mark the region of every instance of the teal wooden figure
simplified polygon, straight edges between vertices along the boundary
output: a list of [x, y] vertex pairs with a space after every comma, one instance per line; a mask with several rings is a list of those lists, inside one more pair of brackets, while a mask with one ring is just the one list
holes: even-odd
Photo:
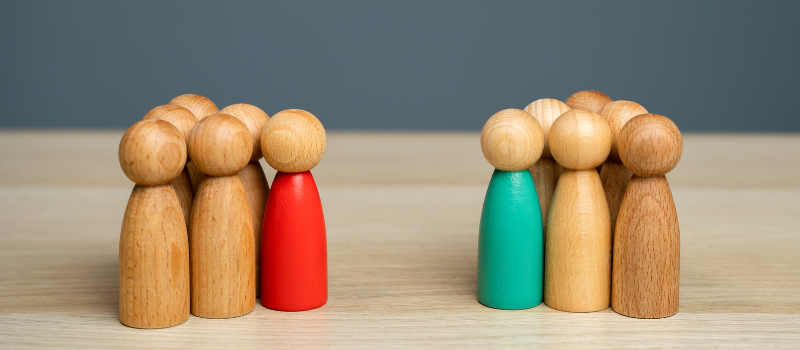
[[544, 140], [541, 126], [531, 115], [521, 110], [510, 109], [496, 113], [486, 123], [481, 134], [481, 145], [484, 156], [496, 169], [492, 176], [483, 205], [479, 231], [478, 274], [478, 302], [492, 308], [513, 310], [530, 308], [541, 304], [543, 295], [544, 241], [540, 206], [534, 183], [528, 168], [536, 162], [542, 153]]

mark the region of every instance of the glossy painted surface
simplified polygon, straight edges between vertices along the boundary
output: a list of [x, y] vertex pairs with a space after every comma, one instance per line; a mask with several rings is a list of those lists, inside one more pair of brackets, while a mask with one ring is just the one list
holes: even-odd
[[261, 244], [261, 304], [268, 308], [283, 311], [299, 311], [313, 309], [325, 305], [328, 296], [326, 231], [321, 202], [315, 182], [310, 171], [298, 173], [277, 172], [267, 200]]

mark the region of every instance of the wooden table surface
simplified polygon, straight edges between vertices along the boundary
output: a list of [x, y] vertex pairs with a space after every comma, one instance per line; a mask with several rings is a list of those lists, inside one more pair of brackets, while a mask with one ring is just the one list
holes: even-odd
[[[668, 177], [674, 194], [682, 233], [680, 312], [671, 318], [641, 321], [619, 315], [610, 310], [581, 314], [558, 312], [543, 305], [523, 311], [501, 311], [485, 307], [476, 302], [476, 269], [478, 228], [481, 206], [492, 169], [482, 157], [477, 133], [329, 133], [328, 150], [314, 173], [322, 196], [328, 232], [330, 298], [327, 305], [314, 311], [288, 313], [269, 310], [258, 304], [252, 313], [235, 319], [215, 320], [191, 316], [185, 324], [162, 330], [136, 330], [119, 324], [117, 275], [118, 241], [122, 217], [132, 185], [119, 169], [116, 152], [122, 131], [74, 131], [45, 132], [0, 130], [0, 348], [160, 348], [164, 349], [271, 348], [478, 348], [512, 346], [551, 348], [745, 347], [758, 348], [800, 348], [800, 135], [685, 134], [683, 160]], [[267, 167], [270, 183], [275, 173]]]

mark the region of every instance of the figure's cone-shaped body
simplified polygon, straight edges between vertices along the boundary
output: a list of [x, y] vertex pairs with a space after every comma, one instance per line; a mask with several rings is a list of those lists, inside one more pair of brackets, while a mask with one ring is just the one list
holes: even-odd
[[242, 169], [238, 174], [244, 188], [250, 208], [254, 229], [256, 290], [256, 297], [260, 297], [260, 259], [261, 255], [260, 251], [264, 213], [269, 189], [269, 185], [262, 167], [258, 161], [250, 162], [244, 169]]
[[552, 200], [546, 235], [546, 250], [545, 303], [550, 307], [561, 311], [578, 312], [588, 312], [606, 309], [610, 304], [611, 264], [611, 238], [608, 209], [599, 176], [594, 169], [584, 170], [575, 170], [565, 169], [560, 177]]
[[120, 319], [123, 324], [137, 328], [162, 328], [184, 323], [189, 317], [189, 258], [186, 228], [177, 195], [171, 185], [147, 186], [136, 185], [133, 190], [124, 215], [120, 239], [119, 256], [119, 279]]
[[659, 318], [674, 315], [679, 309], [680, 236], [676, 209], [666, 176], [644, 177], [634, 176], [628, 186], [619, 216], [619, 224], [615, 232], [612, 301], [612, 308], [617, 312], [627, 316], [639, 318]]
[[192, 302], [192, 315], [208, 318], [227, 318], [240, 316], [253, 311], [255, 303], [255, 247], [251, 213], [242, 183], [236, 175], [229, 176], [209, 176], [201, 183], [196, 196], [191, 218], [190, 235]]
[[327, 281], [327, 255], [326, 232], [322, 207], [316, 184], [310, 171], [295, 173], [277, 172], [267, 200], [261, 244], [261, 304], [268, 308], [283, 311], [300, 311], [322, 307], [327, 301], [328, 294]]
[[177, 195], [185, 221], [187, 230], [190, 224], [191, 210], [194, 199], [194, 192], [189, 174], [186, 168], [185, 168], [171, 184]]
[[543, 233], [539, 200], [529, 170], [509, 171], [495, 170], [488, 188], [481, 217], [478, 262], [478, 301], [484, 305], [499, 309], [524, 309], [536, 306], [542, 302], [544, 253], [543, 242]]

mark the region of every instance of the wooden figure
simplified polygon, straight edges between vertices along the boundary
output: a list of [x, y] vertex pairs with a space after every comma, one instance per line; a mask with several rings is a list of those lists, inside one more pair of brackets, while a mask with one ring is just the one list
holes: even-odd
[[562, 114], [570, 109], [566, 104], [558, 100], [546, 98], [535, 101], [528, 105], [524, 110], [533, 116], [540, 124], [542, 128], [544, 137], [544, 148], [541, 157], [530, 169], [538, 195], [542, 216], [543, 225], [546, 229], [547, 222], [546, 221], [553, 192], [559, 176], [563, 167], [553, 159], [547, 142], [550, 128], [553, 122]]
[[543, 231], [539, 201], [533, 179], [528, 169], [541, 157], [544, 146], [543, 130], [539, 123], [528, 113], [518, 109], [507, 109], [494, 114], [485, 124], [481, 136], [481, 146], [484, 156], [496, 169], [492, 176], [483, 205], [479, 230], [478, 273], [478, 301], [485, 306], [500, 309], [525, 309], [539, 305], [542, 301], [543, 270], [544, 266]]
[[195, 94], [184, 94], [171, 99], [168, 104], [180, 106], [185, 108], [192, 112], [198, 121], [203, 119], [208, 116], [218, 113], [219, 111], [218, 107], [211, 100], [204, 96]]
[[[167, 104], [180, 106], [185, 108], [192, 112], [198, 121], [208, 116], [219, 112], [217, 107], [209, 98], [195, 94], [184, 94], [174, 98]], [[187, 166], [194, 190], [196, 192], [205, 175], [197, 169], [193, 162], [188, 162]]]
[[264, 126], [261, 137], [261, 149], [268, 164], [278, 171], [272, 184], [266, 205], [261, 244], [261, 304], [267, 308], [283, 311], [298, 311], [314, 309], [326, 305], [328, 294], [326, 232], [322, 207], [317, 187], [310, 171], [321, 161], [326, 145], [326, 133], [320, 121], [312, 114], [302, 110], [292, 109], [276, 113]]
[[574, 110], [587, 110], [599, 114], [605, 105], [612, 102], [611, 98], [602, 92], [591, 90], [583, 90], [585, 91], [580, 91], [573, 94], [566, 99], [565, 104]]
[[611, 229], [612, 235], [615, 229], [616, 220], [625, 190], [632, 174], [620, 161], [617, 148], [617, 138], [620, 131], [627, 121], [636, 116], [642, 114], [648, 114], [647, 110], [636, 102], [620, 100], [608, 103], [603, 109], [601, 115], [608, 123], [611, 129], [612, 137], [611, 149], [608, 157], [606, 161], [600, 169], [600, 177], [609, 208]]
[[551, 126], [549, 137], [550, 150], [554, 157], [564, 168], [556, 186], [549, 212], [547, 229], [545, 237], [545, 273], [544, 302], [553, 309], [574, 312], [588, 312], [602, 310], [610, 305], [611, 262], [611, 238], [608, 207], [596, 167], [605, 161], [611, 146], [611, 131], [606, 121], [596, 113], [585, 110], [572, 110], [561, 115]]
[[[167, 121], [177, 128], [183, 136], [184, 140], [188, 140], [189, 133], [196, 123], [196, 118], [190, 111], [182, 107], [174, 105], [162, 105], [152, 109], [144, 116], [143, 120], [157, 119]], [[186, 224], [188, 229], [194, 195], [194, 187], [191, 182], [191, 177], [188, 169], [189, 163], [187, 160], [187, 164], [175, 180], [173, 180], [172, 185], [176, 192], [180, 202]]]
[[190, 284], [187, 230], [177, 195], [170, 183], [182, 172], [187, 156], [186, 145], [180, 131], [168, 122], [159, 120], [143, 120], [131, 126], [123, 136], [118, 151], [120, 166], [127, 177], [136, 184], [129, 199], [123, 219], [120, 236], [119, 249], [119, 315], [121, 323], [134, 328], [161, 328], [174, 326], [185, 322], [189, 317]]
[[253, 221], [244, 188], [237, 174], [248, 162], [252, 154], [252, 137], [247, 127], [239, 120], [227, 114], [216, 114], [198, 121], [189, 137], [188, 149], [189, 155], [199, 170], [208, 176], [203, 180], [198, 189], [192, 211], [190, 231], [191, 277], [191, 312], [195, 315], [208, 318], [226, 318], [244, 315], [252, 311], [255, 304], [255, 254]]
[[627, 187], [619, 213], [614, 237], [612, 299], [612, 309], [622, 315], [638, 318], [659, 318], [671, 316], [679, 311], [680, 233], [675, 205], [665, 174], [677, 165], [682, 153], [682, 138], [677, 126], [668, 118], [653, 113], [634, 117], [621, 129], [617, 143], [620, 159], [634, 174]]
[[260, 296], [260, 246], [264, 214], [269, 190], [269, 185], [263, 169], [259, 161], [262, 157], [260, 142], [262, 129], [270, 117], [264, 111], [257, 107], [249, 104], [234, 104], [223, 109], [219, 113], [231, 115], [242, 121], [248, 128], [253, 139], [253, 152], [249, 162], [238, 174], [247, 195], [253, 221], [255, 244], [255, 253], [256, 297]]

